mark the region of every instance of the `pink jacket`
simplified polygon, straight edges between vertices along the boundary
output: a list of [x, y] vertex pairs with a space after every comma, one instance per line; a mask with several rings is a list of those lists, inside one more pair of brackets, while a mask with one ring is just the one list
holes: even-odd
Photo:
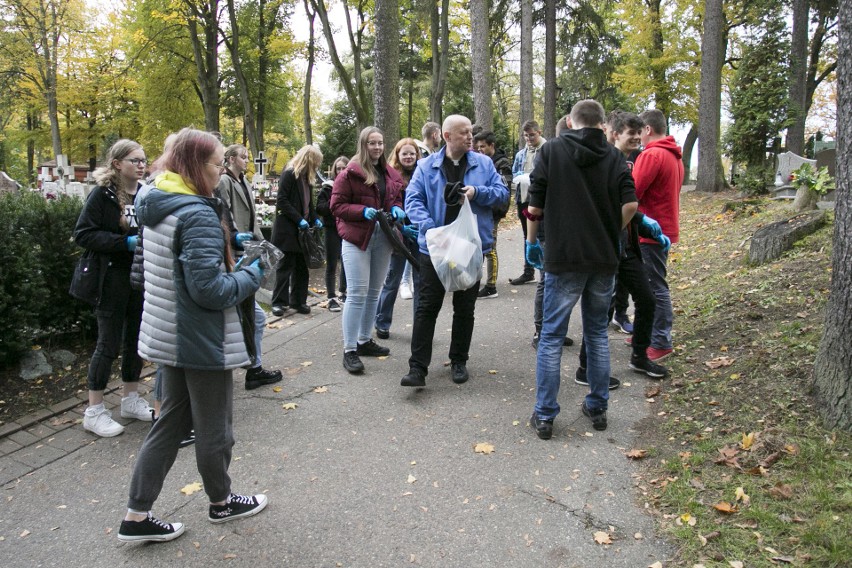
[[334, 182], [330, 206], [332, 214], [336, 219], [337, 230], [341, 238], [357, 246], [362, 250], [366, 250], [376, 226], [376, 220], [366, 220], [363, 211], [368, 207], [389, 212], [393, 206], [403, 207], [402, 192], [404, 181], [396, 170], [388, 166], [385, 171], [385, 183], [386, 189], [384, 203], [380, 203], [379, 188], [374, 184], [366, 185], [364, 172], [355, 161], [350, 161], [345, 170], [338, 175]]

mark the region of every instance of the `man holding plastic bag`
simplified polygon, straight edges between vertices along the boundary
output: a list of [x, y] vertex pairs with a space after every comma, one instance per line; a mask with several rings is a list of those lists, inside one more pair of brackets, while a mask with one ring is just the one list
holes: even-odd
[[453, 320], [449, 354], [453, 382], [460, 384], [466, 382], [469, 376], [466, 366], [474, 325], [474, 310], [479, 288], [479, 275], [484, 253], [488, 253], [492, 246], [493, 206], [508, 202], [508, 190], [488, 157], [472, 151], [472, 126], [470, 120], [461, 115], [450, 115], [443, 123], [442, 134], [446, 144], [440, 151], [420, 160], [406, 192], [405, 210], [412, 223], [419, 228], [418, 242], [420, 257], [420, 301], [415, 314], [408, 373], [401, 380], [401, 386], [423, 387], [431, 359], [435, 325], [446, 291], [453, 291]]

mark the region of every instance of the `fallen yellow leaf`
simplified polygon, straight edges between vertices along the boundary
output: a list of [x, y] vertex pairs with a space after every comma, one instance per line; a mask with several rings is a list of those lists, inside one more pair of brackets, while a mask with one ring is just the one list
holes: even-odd
[[313, 364], [312, 361], [305, 361], [301, 363], [301, 366], [306, 367], [310, 366]]
[[409, 474], [407, 481], [409, 484], [413, 484], [417, 479], [413, 475]]
[[180, 489], [181, 493], [186, 495], [190, 495], [201, 490], [203, 485], [199, 482], [195, 482], [187, 485]]
[[639, 449], [633, 449], [625, 453], [628, 458], [637, 460], [645, 458], [647, 454], [647, 450]]
[[295, 403], [284, 403], [281, 407], [285, 410], [292, 410], [297, 408], [299, 406]]
[[740, 445], [743, 450], [749, 450], [752, 446], [754, 441], [755, 433], [751, 431], [751, 433], [742, 435], [742, 439]]
[[282, 391], [282, 387], [278, 386], [272, 388], [273, 392], [278, 393]]
[[712, 506], [719, 511], [728, 514], [736, 513], [739, 509], [737, 507], [725, 501], [723, 501]]
[[497, 373], [497, 371], [495, 370], [489, 370], [488, 373], [494, 375], [498, 374]]
[[327, 386], [321, 386], [314, 388], [313, 392], [318, 393], [324, 393], [328, 391], [328, 390]]
[[740, 501], [745, 505], [749, 505], [750, 497], [744, 491], [743, 487], [737, 487], [735, 493], [736, 501]]
[[607, 532], [602, 531], [598, 531], [594, 533], [594, 539], [596, 543], [601, 544], [612, 544], [611, 538]]
[[488, 443], [479, 443], [474, 446], [474, 453], [490, 454], [494, 452], [494, 446]]

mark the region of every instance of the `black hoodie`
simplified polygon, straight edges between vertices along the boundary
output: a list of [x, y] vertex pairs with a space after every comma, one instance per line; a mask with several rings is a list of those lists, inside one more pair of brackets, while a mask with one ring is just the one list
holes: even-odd
[[544, 271], [553, 273], [574, 272], [604, 274], [616, 274], [620, 253], [620, 235], [622, 228], [622, 204], [637, 202], [633, 180], [622, 153], [607, 143], [603, 130], [596, 128], [563, 131], [559, 137], [549, 140], [541, 149], [531, 176], [530, 206], [543, 209], [547, 242], [544, 258]]

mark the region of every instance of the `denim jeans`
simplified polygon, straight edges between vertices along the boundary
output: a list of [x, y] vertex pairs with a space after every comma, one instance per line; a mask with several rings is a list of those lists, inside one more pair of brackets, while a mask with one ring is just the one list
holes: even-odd
[[254, 307], [255, 313], [255, 337], [256, 355], [254, 363], [254, 368], [260, 368], [262, 365], [262, 342], [266, 321], [266, 316], [264, 311], [256, 301]]
[[344, 352], [356, 350], [358, 343], [364, 343], [370, 340], [375, 319], [378, 300], [388, 269], [391, 256], [391, 245], [387, 238], [381, 231], [377, 225], [365, 252], [345, 239], [342, 244], [342, 257], [347, 279], [347, 298], [343, 308], [342, 320]]
[[607, 332], [609, 307], [614, 285], [613, 275], [569, 272], [559, 274], [545, 273], [544, 312], [543, 325], [537, 352], [535, 415], [542, 419], [553, 420], [561, 410], [557, 401], [561, 377], [561, 364], [563, 341], [567, 331], [570, 314], [577, 302], [581, 304], [584, 339], [587, 345], [587, 375], [590, 391], [585, 400], [586, 405], [590, 410], [607, 409], [609, 394], [610, 358]]
[[[391, 257], [389, 269], [378, 302], [375, 324], [375, 329], [389, 330], [392, 324], [393, 312], [399, 288], [403, 278], [405, 269], [409, 266], [404, 256], [395, 252]], [[413, 288], [413, 310], [415, 314], [419, 300], [419, 278], [418, 271], [412, 270], [411, 281]], [[406, 240], [406, 245], [411, 241]], [[420, 254], [415, 251], [415, 255]], [[414, 249], [417, 246], [415, 242]]]
[[660, 244], [649, 244], [641, 243], [640, 247], [651, 288], [656, 299], [656, 305], [650, 346], [659, 349], [672, 349], [672, 339], [673, 311], [669, 287], [666, 280], [667, 274], [667, 264], [668, 252], [664, 252]]
[[[409, 360], [409, 368], [420, 372], [426, 377], [431, 358], [436, 321], [442, 306], [446, 292], [435, 270], [430, 256], [420, 253], [420, 294], [419, 301], [415, 314], [411, 343], [411, 356]], [[469, 289], [452, 292], [453, 315], [449, 357], [451, 362], [467, 363], [474, 326], [474, 313], [480, 282], [476, 281]]]

